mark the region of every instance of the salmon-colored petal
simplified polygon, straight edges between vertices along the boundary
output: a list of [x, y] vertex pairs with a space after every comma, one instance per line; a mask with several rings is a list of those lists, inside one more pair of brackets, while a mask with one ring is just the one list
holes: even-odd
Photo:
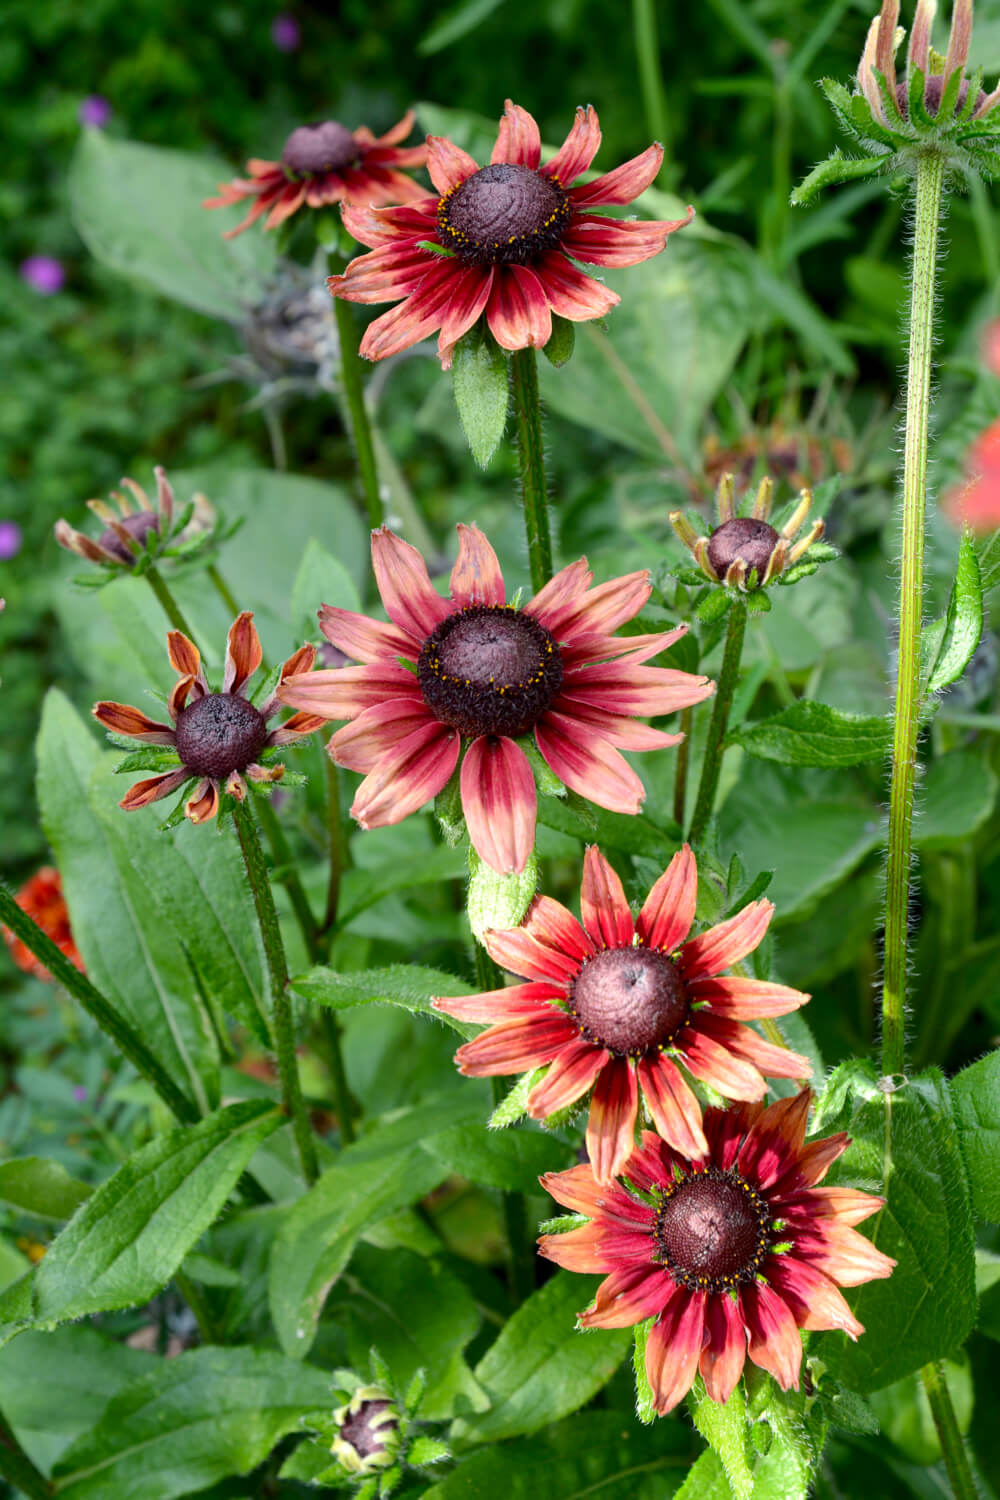
[[470, 155], [443, 136], [428, 136], [426, 141], [427, 149], [427, 170], [438, 193], [444, 195], [479, 170], [478, 165]]
[[668, 1274], [660, 1267], [637, 1265], [615, 1272], [602, 1283], [592, 1308], [586, 1310], [578, 1319], [583, 1328], [620, 1328], [629, 1327], [659, 1314], [674, 1294], [674, 1286]]
[[684, 740], [684, 734], [672, 734], [655, 729], [628, 716], [616, 714], [575, 699], [561, 691], [552, 705], [555, 710], [594, 730], [604, 739], [619, 749], [641, 751], [670, 748]]
[[855, 1341], [865, 1328], [854, 1315], [842, 1294], [827, 1275], [820, 1270], [799, 1260], [792, 1253], [771, 1257], [767, 1265], [767, 1279], [799, 1327], [808, 1331], [841, 1330]]
[[353, 259], [342, 274], [328, 278], [328, 288], [332, 295], [363, 305], [396, 301], [417, 291], [430, 271], [439, 265], [439, 260], [419, 240], [406, 239], [381, 245], [370, 253]]
[[737, 1299], [724, 1294], [709, 1296], [706, 1303], [705, 1318], [705, 1343], [701, 1353], [699, 1366], [709, 1397], [720, 1404], [725, 1404], [736, 1385], [744, 1368], [747, 1346], [747, 1340]]
[[555, 636], [559, 637], [562, 620], [576, 609], [578, 600], [591, 584], [593, 577], [585, 558], [581, 558], [559, 571], [527, 604], [524, 612], [532, 615]]
[[[363, 208], [372, 205], [393, 205], [422, 200], [426, 194], [426, 188], [402, 172], [380, 164], [368, 165], [358, 174], [360, 182], [345, 184], [344, 201], [356, 204]], [[423, 165], [426, 153], [421, 146], [394, 153], [397, 166], [412, 166]]]
[[576, 1040], [577, 1030], [572, 1021], [555, 1008], [547, 1008], [543, 1013], [497, 1024], [457, 1050], [454, 1060], [464, 1076], [489, 1076], [522, 1072], [549, 1063], [564, 1048]]
[[694, 1293], [678, 1285], [650, 1332], [646, 1345], [645, 1366], [657, 1413], [664, 1415], [675, 1407], [689, 1391], [697, 1372], [702, 1347], [707, 1296], [704, 1292]]
[[628, 1058], [615, 1057], [598, 1076], [591, 1104], [586, 1135], [587, 1150], [595, 1176], [599, 1182], [608, 1182], [622, 1171], [635, 1147], [635, 1125], [638, 1108], [638, 1091], [635, 1070]]
[[601, 134], [597, 112], [589, 104], [585, 109], [578, 106], [573, 126], [556, 155], [543, 168], [545, 175], [556, 177], [562, 186], [568, 188], [578, 176], [589, 168], [601, 144]]
[[608, 948], [627, 947], [632, 945], [634, 928], [632, 916], [620, 878], [597, 846], [589, 846], [585, 854], [581, 901], [583, 924], [596, 946]]
[[265, 742], [265, 747], [278, 747], [295, 742], [323, 728], [328, 721], [323, 716], [301, 712], [297, 712], [269, 733]]
[[222, 692], [239, 694], [247, 680], [259, 667], [263, 658], [261, 645], [251, 612], [242, 612], [231, 627], [228, 635]]
[[434, 721], [418, 728], [383, 756], [358, 788], [351, 811], [362, 829], [396, 824], [417, 810], [441, 791], [453, 773], [459, 757], [461, 742], [458, 732]]
[[551, 312], [542, 283], [534, 272], [526, 267], [508, 264], [495, 267], [493, 284], [486, 308], [486, 316], [491, 332], [501, 347], [514, 352], [527, 347], [542, 348], [550, 340], [552, 331]]
[[431, 1001], [433, 1009], [464, 1021], [494, 1024], [536, 1014], [562, 997], [559, 991], [543, 983], [528, 983], [497, 990], [458, 997], [436, 997]]
[[733, 1020], [752, 1020], [783, 1015], [798, 1009], [810, 999], [809, 995], [786, 986], [768, 981], [732, 976], [725, 976], [691, 981], [687, 984], [690, 1002], [708, 1002], [714, 1014]]
[[392, 751], [412, 734], [423, 726], [438, 723], [422, 699], [408, 697], [390, 699], [370, 707], [334, 734], [329, 743], [329, 754], [336, 764], [366, 774], [373, 770], [382, 756]]
[[620, 295], [600, 281], [580, 270], [558, 249], [547, 253], [535, 266], [550, 307], [555, 314], [571, 321], [588, 321], [603, 318], [621, 301]]
[[636, 928], [640, 938], [646, 946], [670, 953], [674, 951], [688, 934], [694, 920], [697, 895], [697, 870], [695, 858], [689, 845], [685, 844], [673, 857], [665, 872], [652, 887], [637, 919]]
[[[307, 186], [304, 182], [299, 184], [289, 184], [281, 192], [266, 218], [264, 226], [265, 230], [273, 230], [295, 213], [305, 201]], [[200, 817], [191, 821], [204, 821], [204, 817]], [[206, 816], [214, 816], [213, 812]]]
[[765, 1107], [763, 1101], [741, 1101], [724, 1108], [710, 1107], [705, 1110], [702, 1123], [712, 1162], [723, 1170], [729, 1170], [735, 1163], [749, 1130], [764, 1113]]
[[564, 666], [574, 668], [612, 659], [634, 664], [641, 663], [665, 651], [688, 632], [687, 624], [671, 630], [623, 637], [611, 634], [587, 635], [576, 637], [571, 645], [567, 643], [561, 648]]
[[415, 110], [409, 109], [397, 124], [381, 135], [374, 138], [374, 144], [384, 146], [395, 145], [406, 139], [412, 130], [416, 119]]
[[764, 1078], [752, 1064], [736, 1056], [701, 1030], [696, 1016], [680, 1033], [676, 1039], [676, 1045], [685, 1065], [693, 1075], [728, 1098], [752, 1100], [763, 1097], [767, 1088]]
[[203, 779], [185, 805], [185, 816], [194, 824], [199, 824], [212, 819], [216, 816], [219, 804], [219, 790], [214, 780]]
[[810, 1142], [794, 1157], [774, 1183], [774, 1192], [782, 1196], [800, 1189], [811, 1187], [821, 1181], [830, 1167], [843, 1153], [850, 1143], [850, 1137], [843, 1131], [835, 1135]]
[[797, 1095], [779, 1100], [764, 1110], [748, 1132], [739, 1153], [739, 1171], [762, 1189], [770, 1189], [785, 1172], [795, 1164], [802, 1152], [811, 1101], [811, 1090], [803, 1089]]
[[639, 1189], [646, 1192], [653, 1192], [671, 1183], [675, 1175], [675, 1168], [685, 1173], [690, 1165], [690, 1161], [675, 1151], [658, 1134], [644, 1129], [640, 1136], [640, 1142], [626, 1165], [623, 1175]]
[[638, 1082], [651, 1117], [661, 1135], [681, 1156], [696, 1160], [709, 1153], [701, 1121], [701, 1108], [696, 1096], [674, 1063], [664, 1055], [640, 1058], [637, 1067]]
[[573, 915], [560, 903], [544, 895], [534, 897], [523, 921], [523, 930], [532, 938], [556, 953], [562, 959], [572, 963], [574, 975], [585, 959], [593, 954], [595, 950], [590, 938]]
[[650, 597], [651, 589], [649, 570], [644, 569], [614, 579], [590, 589], [577, 600], [574, 608], [565, 612], [560, 621], [560, 639], [571, 647], [579, 636], [607, 635], [639, 613]]
[[127, 811], [136, 810], [168, 795], [191, 778], [191, 773], [185, 766], [175, 770], [162, 773], [134, 784], [119, 803], [119, 807]]
[[512, 874], [523, 870], [534, 849], [537, 805], [535, 780], [526, 756], [517, 742], [505, 737], [482, 736], [471, 743], [462, 764], [460, 779], [461, 801], [471, 842], [477, 853], [491, 868], [502, 874]]
[[438, 342], [438, 353], [444, 369], [450, 369], [455, 345], [481, 316], [489, 300], [494, 280], [494, 268], [487, 266], [468, 266], [452, 283], [449, 299], [443, 314]]
[[373, 620], [361, 614], [328, 605], [322, 605], [319, 611], [320, 628], [324, 636], [339, 650], [352, 659], [364, 663], [400, 657], [415, 661], [419, 653], [419, 642], [407, 631], [395, 625]]
[[421, 642], [431, 635], [436, 627], [453, 612], [452, 606], [440, 596], [432, 586], [424, 559], [417, 549], [383, 526], [372, 533], [372, 560], [378, 588], [387, 612], [395, 624]]
[[887, 1279], [896, 1265], [896, 1261], [883, 1253], [855, 1229], [835, 1221], [828, 1220], [812, 1227], [799, 1230], [795, 1238], [795, 1255], [824, 1273], [841, 1286], [857, 1286], [875, 1279]]
[[197, 677], [201, 670], [200, 653], [192, 641], [180, 631], [170, 631], [167, 636], [169, 660], [174, 669], [182, 676]]
[[655, 143], [638, 156], [587, 184], [581, 184], [571, 190], [571, 197], [575, 208], [580, 209], [602, 205], [624, 205], [633, 201], [652, 183], [659, 172], [663, 157], [663, 147]]
[[770, 1286], [757, 1282], [751, 1282], [740, 1287], [740, 1304], [748, 1334], [748, 1353], [753, 1362], [773, 1375], [783, 1389], [798, 1388], [802, 1351], [802, 1345], [795, 1319], [786, 1303]]
[[597, 1221], [563, 1233], [541, 1236], [538, 1242], [539, 1254], [568, 1270], [585, 1273], [620, 1272], [624, 1265], [646, 1265], [650, 1258], [650, 1239], [648, 1233], [636, 1233], [618, 1229]]
[[392, 698], [405, 698], [423, 702], [416, 676], [395, 662], [382, 659], [375, 663], [352, 667], [299, 674], [278, 685], [276, 697], [287, 706], [323, 715], [326, 719], [351, 719], [373, 706]]
[[463, 274], [452, 259], [445, 259], [427, 273], [419, 287], [402, 302], [369, 324], [361, 342], [359, 351], [362, 357], [375, 361], [382, 360], [409, 348], [440, 328], [447, 314], [456, 280]]
[[175, 731], [171, 726], [151, 719], [137, 708], [112, 701], [101, 701], [94, 705], [91, 713], [105, 728], [116, 734], [138, 738], [150, 744], [173, 745], [175, 741]]
[[477, 526], [459, 523], [457, 529], [459, 533], [459, 553], [450, 577], [450, 592], [453, 603], [458, 608], [480, 605], [501, 606], [505, 604], [505, 589], [503, 575], [494, 549]]
[[168, 697], [167, 704], [168, 712], [175, 725], [186, 704], [188, 696], [195, 687], [196, 679], [189, 677], [183, 677], [177, 679]]
[[491, 156], [491, 163], [506, 163], [524, 166], [535, 171], [539, 165], [541, 150], [540, 135], [538, 125], [530, 113], [507, 99], [503, 118], [500, 123], [498, 137]]
[[306, 644], [299, 648], [288, 658], [283, 662], [280, 675], [281, 681], [290, 676], [311, 671], [315, 665], [316, 655], [316, 648], [310, 644]]
[[607, 1051], [578, 1036], [574, 1025], [574, 1039], [563, 1047], [553, 1061], [544, 1079], [534, 1087], [528, 1097], [528, 1113], [532, 1118], [543, 1119], [572, 1105], [588, 1091], [611, 1056]]
[[535, 735], [539, 751], [552, 771], [567, 787], [593, 802], [612, 811], [635, 815], [639, 810], [646, 794], [642, 782], [618, 751], [593, 730], [566, 716], [549, 710], [536, 726]]
[[571, 956], [562, 954], [540, 942], [523, 929], [489, 930], [484, 934], [483, 941], [491, 957], [502, 967], [527, 979], [552, 982], [568, 986], [579, 972], [579, 962]]
[[[345, 205], [342, 211], [343, 222], [350, 235], [361, 244], [375, 248], [401, 240], [433, 239], [436, 234], [436, 216], [437, 198], [425, 196], [416, 202], [400, 206], [374, 208]], [[350, 263], [343, 275], [349, 280], [356, 260]]]
[[628, 1227], [639, 1227], [651, 1232], [655, 1224], [655, 1211], [623, 1191], [617, 1184], [601, 1184], [597, 1182], [589, 1163], [584, 1163], [561, 1172], [543, 1174], [539, 1180], [543, 1188], [560, 1204], [575, 1212], [612, 1221]]
[[747, 1061], [765, 1076], [797, 1079], [810, 1077], [812, 1070], [810, 1059], [787, 1048], [769, 1043], [749, 1026], [719, 1017], [707, 1011], [698, 1011], [692, 1024], [703, 1034], [727, 1049], [732, 1055]]
[[601, 662], [574, 668], [564, 676], [563, 689], [565, 693], [616, 713], [658, 716], [699, 703], [714, 693], [715, 685], [709, 679], [675, 669], [650, 667], [626, 661]]
[[689, 222], [693, 215], [692, 211], [685, 220], [672, 222], [643, 220], [629, 221], [602, 218], [589, 214], [575, 217], [562, 237], [561, 248], [578, 261], [611, 269], [628, 267], [646, 261], [664, 250], [669, 235]]
[[684, 945], [680, 955], [680, 962], [685, 978], [689, 980], [716, 975], [741, 960], [761, 943], [773, 916], [774, 904], [767, 900], [760, 900], [749, 904], [733, 917], [713, 927]]
[[880, 1196], [841, 1186], [821, 1186], [796, 1191], [780, 1197], [779, 1217], [787, 1217], [793, 1221], [811, 1223], [817, 1219], [834, 1219], [843, 1224], [855, 1225], [864, 1221], [885, 1206], [886, 1200]]

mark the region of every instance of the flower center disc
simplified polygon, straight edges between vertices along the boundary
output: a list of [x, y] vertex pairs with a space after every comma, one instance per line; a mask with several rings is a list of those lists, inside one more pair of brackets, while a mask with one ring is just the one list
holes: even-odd
[[558, 243], [571, 214], [568, 198], [556, 180], [519, 165], [497, 163], [481, 169], [440, 199], [437, 212], [439, 229], [444, 243], [462, 259], [474, 263], [502, 264], [507, 263], [530, 264]]
[[192, 702], [180, 713], [175, 727], [176, 749], [183, 764], [194, 774], [221, 779], [236, 771], [243, 771], [258, 755], [267, 737], [267, 728], [262, 716], [255, 707], [236, 694], [223, 693], [205, 696]]
[[292, 132], [286, 142], [281, 156], [282, 163], [296, 174], [314, 174], [327, 171], [337, 171], [350, 166], [359, 159], [359, 147], [352, 133], [343, 125], [333, 120], [299, 127]]
[[531, 616], [505, 606], [472, 606], [447, 617], [423, 644], [418, 662], [418, 679], [425, 701], [439, 719], [467, 736], [498, 735], [516, 738], [530, 731], [558, 694], [563, 675], [562, 659], [552, 635]]
[[770, 1217], [763, 1198], [738, 1174], [711, 1167], [682, 1181], [658, 1209], [655, 1234], [659, 1250], [677, 1282], [696, 1290], [720, 1291], [753, 1278], [769, 1250]]
[[766, 522], [758, 519], [738, 517], [724, 523], [711, 534], [707, 551], [708, 560], [719, 577], [723, 579], [729, 567], [738, 559], [746, 564], [747, 571], [756, 570], [758, 581], [762, 580], [772, 553], [779, 539], [778, 531]]
[[638, 1056], [668, 1043], [687, 1019], [688, 1006], [683, 984], [674, 962], [664, 954], [638, 946], [602, 951], [585, 962], [574, 983], [569, 1007], [584, 1037], [620, 1055]]
[[[122, 518], [118, 524], [132, 537], [143, 546], [149, 532], [159, 532], [158, 517], [153, 511], [143, 511]], [[114, 530], [109, 527], [101, 534], [98, 544], [121, 561], [129, 565], [133, 565], [137, 556], [132, 553]]]
[[363, 1401], [357, 1413], [351, 1414], [340, 1428], [339, 1435], [341, 1440], [349, 1444], [362, 1459], [385, 1449], [387, 1436], [392, 1427], [388, 1425], [382, 1427], [371, 1427], [372, 1420], [390, 1407], [389, 1400], [372, 1399]]

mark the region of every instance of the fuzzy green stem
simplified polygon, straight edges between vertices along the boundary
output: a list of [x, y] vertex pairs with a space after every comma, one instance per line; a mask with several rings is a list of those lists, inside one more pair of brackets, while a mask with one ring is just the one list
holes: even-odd
[[194, 639], [193, 632], [161, 575], [155, 567], [150, 567], [144, 574], [172, 626], [190, 639]]
[[663, 82], [654, 0], [633, 0], [633, 26], [637, 63], [647, 128], [654, 140], [666, 145], [668, 134], [668, 118], [666, 97]]
[[67, 958], [30, 916], [22, 910], [6, 887], [0, 883], [0, 925], [9, 927], [54, 977], [112, 1039], [122, 1053], [151, 1085], [178, 1120], [184, 1123], [195, 1123], [200, 1117], [197, 1108], [182, 1092], [139, 1036], [102, 993]]
[[[321, 932], [332, 937], [336, 929], [338, 912], [341, 876], [346, 860], [341, 812], [337, 766], [326, 755], [327, 811], [329, 850], [329, 873], [325, 922]], [[328, 1050], [328, 1059], [337, 1115], [342, 1141], [349, 1145], [356, 1137], [353, 1121], [353, 1109], [343, 1057], [341, 1027], [338, 1017], [331, 1011], [324, 1011], [324, 1027]]]
[[49, 1500], [54, 1493], [53, 1485], [35, 1466], [24, 1451], [2, 1413], [0, 1413], [0, 1475], [32, 1500]]
[[885, 1076], [903, 1072], [912, 825], [920, 704], [920, 669], [926, 481], [936, 264], [944, 163], [936, 152], [928, 152], [919, 159], [916, 179], [903, 482], [903, 513], [897, 682], [893, 737], [886, 888], [885, 945], [882, 1007], [882, 1070]]
[[334, 297], [334, 305], [340, 352], [341, 384], [350, 424], [369, 521], [372, 528], [380, 527], [384, 520], [371, 428], [365, 404], [360, 360], [358, 352], [358, 333], [352, 306], [342, 298]]
[[978, 1492], [963, 1438], [959, 1428], [942, 1361], [927, 1364], [920, 1370], [921, 1377], [941, 1444], [942, 1452], [955, 1500], [977, 1500]]
[[303, 1098], [296, 1055], [294, 1025], [285, 952], [264, 855], [252, 810], [245, 802], [235, 804], [234, 819], [266, 954], [272, 992], [272, 1019], [284, 1111], [291, 1119], [296, 1146], [306, 1181], [311, 1184], [318, 1174], [315, 1146]]
[[525, 525], [532, 585], [536, 593], [551, 579], [553, 570], [546, 492], [546, 485], [536, 353], [531, 347], [513, 352], [510, 367]]
[[239, 607], [233, 594], [218, 568], [213, 564], [208, 564], [207, 573], [210, 581], [216, 590], [230, 615], [235, 619], [240, 613]]
[[697, 798], [689, 835], [690, 843], [700, 843], [712, 815], [721, 767], [724, 743], [733, 699], [738, 680], [747, 619], [747, 609], [741, 598], [731, 603], [723, 656], [705, 748]]
[[322, 960], [322, 947], [319, 936], [319, 928], [300, 877], [294, 865], [292, 853], [279, 819], [270, 801], [262, 795], [257, 804], [261, 824], [274, 859], [281, 869], [279, 883], [284, 885], [311, 962], [318, 963]]

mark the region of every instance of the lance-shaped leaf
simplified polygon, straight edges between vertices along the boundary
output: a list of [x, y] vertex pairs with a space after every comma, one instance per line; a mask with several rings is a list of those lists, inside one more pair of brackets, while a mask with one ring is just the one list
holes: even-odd
[[971, 538], [967, 535], [962, 538], [955, 578], [944, 623], [943, 638], [927, 684], [928, 691], [937, 692], [959, 680], [977, 648], [983, 631], [983, 594], [978, 557]]
[[880, 716], [864, 716], [845, 712], [825, 704], [804, 699], [789, 706], [770, 718], [742, 726], [729, 735], [730, 742], [738, 744], [755, 756], [788, 765], [830, 768], [855, 765], [883, 758], [888, 750], [889, 735], [888, 720]]
[[473, 456], [481, 468], [487, 467], [501, 441], [506, 424], [509, 399], [507, 360], [492, 335], [478, 325], [464, 336], [455, 347], [452, 368], [454, 394], [462, 425]]

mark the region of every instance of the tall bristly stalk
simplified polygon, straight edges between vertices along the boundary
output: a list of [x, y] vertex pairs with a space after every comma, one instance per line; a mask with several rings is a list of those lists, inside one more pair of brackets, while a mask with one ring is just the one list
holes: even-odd
[[937, 249], [944, 169], [943, 156], [930, 149], [920, 156], [916, 172], [903, 479], [902, 545], [897, 680], [893, 735], [885, 917], [885, 946], [882, 1009], [882, 1070], [887, 1076], [903, 1071], [913, 805], [920, 708], [920, 663], [927, 456]]
[[[355, 451], [369, 522], [373, 529], [381, 526], [385, 518], [378, 478], [372, 431], [365, 403], [357, 326], [353, 306], [336, 296], [333, 300], [339, 347], [341, 386]], [[331, 261], [331, 273], [343, 270], [343, 263]]]
[[513, 352], [510, 367], [523, 505], [532, 585], [536, 593], [550, 580], [553, 571], [552, 552], [549, 526], [536, 352], [530, 347]]
[[689, 834], [690, 842], [700, 843], [712, 814], [720, 773], [725, 738], [733, 699], [738, 679], [747, 619], [747, 608], [741, 599], [731, 602], [723, 656], [704, 753], [696, 803]]
[[236, 803], [234, 814], [236, 828], [263, 940], [272, 990], [272, 1018], [283, 1105], [291, 1120], [297, 1150], [306, 1181], [311, 1184], [318, 1175], [315, 1145], [304, 1101], [299, 1077], [287, 962], [264, 856], [253, 812], [246, 803]]

